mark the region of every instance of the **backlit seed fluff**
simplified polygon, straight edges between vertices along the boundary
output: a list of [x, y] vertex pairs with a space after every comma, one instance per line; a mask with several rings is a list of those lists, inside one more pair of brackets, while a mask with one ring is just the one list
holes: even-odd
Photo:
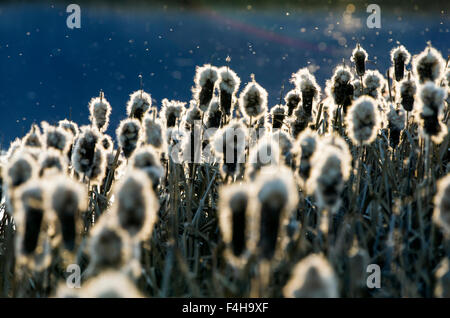
[[434, 204], [435, 206], [433, 216], [433, 221], [438, 224], [446, 236], [450, 238], [450, 173], [448, 175], [439, 180], [437, 184], [437, 192], [434, 198]]
[[151, 181], [154, 188], [158, 187], [160, 180], [164, 173], [164, 169], [161, 165], [160, 159], [158, 154], [153, 147], [149, 145], [139, 148], [133, 155], [131, 159], [132, 167], [138, 170], [145, 172], [148, 177]]
[[284, 120], [287, 114], [287, 107], [284, 105], [275, 105], [275, 106], [271, 108], [270, 113], [272, 121], [272, 128], [274, 129], [278, 129], [282, 127], [284, 123]]
[[295, 298], [336, 298], [339, 296], [338, 291], [338, 280], [332, 267], [326, 258], [321, 255], [313, 254], [301, 260], [295, 267], [292, 273], [289, 281], [283, 290], [284, 297]]
[[444, 71], [445, 63], [444, 59], [439, 51], [432, 47], [427, 47], [424, 51], [419, 54], [414, 56], [412, 64], [414, 73], [418, 78], [419, 83], [422, 84], [428, 81], [434, 82], [440, 78]]
[[81, 218], [81, 214], [86, 208], [86, 201], [87, 193], [85, 187], [66, 176], [61, 176], [51, 179], [51, 183], [48, 203], [51, 210], [55, 213], [61, 233], [64, 248], [69, 251], [73, 251], [75, 248], [82, 230]]
[[101, 94], [101, 97], [96, 97], [91, 99], [89, 103], [90, 120], [93, 125], [96, 126], [99, 131], [102, 132], [106, 131], [108, 128], [110, 114], [112, 109], [108, 101]]
[[246, 185], [231, 184], [221, 188], [219, 195], [219, 225], [223, 240], [227, 247], [225, 252], [225, 256], [229, 262], [237, 266], [242, 264], [252, 245], [250, 239], [252, 228], [252, 217], [251, 196]]
[[5, 171], [6, 175], [4, 178], [6, 181], [8, 188], [12, 190], [18, 187], [34, 177], [36, 173], [35, 169], [36, 165], [36, 161], [28, 154], [24, 151], [15, 153], [13, 157], [8, 160]]
[[279, 146], [277, 142], [273, 140], [270, 136], [265, 136], [260, 139], [257, 144], [253, 146], [250, 150], [249, 158], [247, 164], [248, 164], [247, 173], [250, 179], [253, 180], [262, 167], [273, 165], [278, 165], [280, 160], [281, 155]]
[[405, 112], [402, 108], [389, 104], [389, 111], [387, 115], [388, 121], [388, 125], [390, 141], [392, 147], [395, 148], [399, 144], [401, 131], [405, 128], [406, 120], [406, 116]]
[[41, 133], [39, 128], [40, 127], [35, 124], [33, 124], [30, 130], [27, 134], [23, 139], [23, 145], [28, 147], [32, 147], [41, 148], [42, 146], [42, 138]]
[[365, 64], [367, 60], [368, 56], [367, 52], [358, 44], [357, 45], [353, 51], [352, 50], [352, 55], [351, 60], [355, 65], [356, 71], [358, 76], [362, 77], [365, 73]]
[[321, 91], [320, 87], [317, 83], [315, 77], [310, 72], [307, 68], [301, 68], [298, 72], [293, 74], [291, 80], [301, 92], [302, 105], [303, 111], [308, 115], [306, 116], [311, 116], [314, 105], [318, 100], [320, 96], [320, 91]]
[[268, 94], [266, 90], [254, 81], [250, 82], [247, 85], [241, 93], [239, 102], [240, 108], [241, 113], [254, 121], [258, 119], [266, 113], [267, 109], [267, 102]]
[[421, 127], [422, 133], [432, 138], [433, 142], [439, 144], [443, 139], [443, 138], [448, 132], [446, 125], [442, 121], [444, 102], [446, 95], [446, 91], [432, 82], [428, 82], [421, 86], [419, 92], [420, 102], [419, 107]]
[[293, 141], [292, 137], [288, 134], [288, 132], [282, 130], [278, 130], [272, 134], [272, 137], [275, 142], [277, 142], [280, 150], [280, 152], [284, 159], [284, 161], [286, 165], [290, 165], [293, 158]]
[[289, 91], [284, 98], [286, 105], [288, 109], [287, 115], [290, 116], [292, 115], [295, 108], [300, 104], [301, 100], [301, 92], [297, 89], [293, 89]]
[[142, 298], [143, 296], [128, 276], [122, 272], [109, 270], [101, 273], [101, 274], [92, 278], [84, 284], [82, 286], [78, 293], [80, 297], [85, 298]]
[[391, 58], [391, 62], [393, 63], [394, 67], [394, 76], [396, 80], [396, 81], [400, 81], [404, 78], [405, 66], [409, 64], [411, 56], [409, 52], [407, 50], [403, 45], [401, 45], [397, 47], [392, 49], [390, 54]]
[[186, 112], [185, 119], [184, 119], [187, 126], [186, 129], [191, 129], [196, 122], [200, 122], [202, 119], [203, 114], [202, 110], [198, 107], [196, 102], [195, 101], [191, 101], [190, 103], [190, 107], [188, 108]]
[[40, 154], [38, 162], [39, 170], [38, 174], [40, 178], [41, 177], [47, 176], [52, 174], [56, 174], [65, 173], [67, 166], [67, 161], [66, 157], [61, 155], [58, 151], [52, 149], [48, 149]]
[[415, 101], [416, 97], [416, 92], [417, 88], [416, 84], [414, 80], [409, 78], [404, 78], [400, 83], [400, 88], [397, 100], [401, 104], [404, 109], [404, 110], [409, 112], [413, 110], [414, 108]]
[[209, 64], [205, 64], [204, 66], [200, 67], [196, 66], [196, 72], [194, 80], [195, 84], [194, 93], [195, 99], [198, 100], [199, 107], [202, 111], [206, 110], [213, 96], [214, 89], [219, 76], [217, 68]]
[[164, 133], [163, 126], [160, 119], [151, 117], [147, 115], [144, 119], [144, 126], [143, 124], [144, 132], [144, 141], [145, 143], [154, 147], [159, 150], [164, 151], [165, 146]]
[[61, 152], [66, 154], [71, 146], [72, 141], [73, 137], [62, 128], [50, 125], [43, 121], [42, 125], [44, 129], [44, 139], [47, 149], [53, 148]]
[[122, 178], [115, 188], [115, 200], [113, 210], [118, 226], [127, 232], [133, 240], [144, 240], [150, 237], [152, 233], [154, 225], [157, 219], [157, 215], [159, 203], [152, 189], [151, 183], [148, 179], [144, 172], [136, 170], [131, 170]]
[[127, 263], [130, 258], [130, 244], [128, 235], [116, 226], [114, 226], [110, 219], [102, 218], [94, 227], [90, 233], [89, 246], [88, 246], [91, 259], [91, 267], [93, 271], [98, 271], [108, 269], [119, 269]]
[[141, 127], [140, 122], [136, 119], [125, 119], [120, 122], [118, 129], [117, 127], [116, 134], [118, 139], [118, 143], [127, 159], [131, 157], [136, 148], [141, 137]]
[[208, 109], [205, 114], [206, 116], [206, 128], [219, 128], [221, 124], [222, 120], [222, 112], [220, 106], [219, 100], [217, 97], [213, 97], [208, 108]]
[[353, 104], [346, 117], [346, 121], [349, 136], [354, 144], [358, 145], [369, 144], [373, 142], [377, 135], [380, 123], [380, 117], [378, 109], [376, 106], [376, 101], [369, 97], [359, 97]]
[[338, 66], [335, 70], [333, 75], [330, 81], [327, 81], [327, 94], [333, 97], [334, 102], [336, 105], [343, 106], [344, 113], [348, 112], [347, 111], [347, 107], [351, 105], [353, 96], [354, 90], [352, 83], [353, 76], [352, 76], [350, 68], [345, 66]]
[[81, 128], [80, 134], [76, 141], [72, 154], [72, 163], [76, 172], [83, 176], [84, 176], [93, 181], [102, 176], [106, 163], [105, 156], [100, 144], [101, 136], [97, 129], [85, 126]]
[[166, 127], [169, 128], [174, 127], [177, 123], [177, 121], [180, 121], [183, 114], [184, 114], [185, 108], [185, 103], [178, 101], [173, 100], [169, 101], [168, 99], [163, 99], [162, 102], [162, 109], [160, 115], [160, 117], [164, 119], [166, 124]]
[[236, 73], [227, 67], [224, 66], [219, 69], [219, 98], [220, 102], [221, 112], [228, 116], [230, 116], [232, 112], [232, 106], [233, 96], [236, 94], [241, 82], [240, 78], [238, 77]]
[[281, 251], [280, 244], [284, 243], [285, 233], [285, 227], [291, 214], [297, 206], [298, 202], [298, 192], [291, 169], [284, 166], [269, 166], [261, 169], [255, 180], [256, 194], [259, 212], [257, 216], [258, 223], [258, 249], [260, 254], [263, 259], [270, 260], [277, 255], [277, 251]]
[[21, 139], [16, 137], [10, 144], [10, 145], [6, 154], [6, 159], [10, 160], [14, 155], [16, 153], [22, 148], [22, 141]]
[[75, 122], [65, 119], [58, 122], [58, 126], [62, 128], [68, 132], [71, 133], [73, 138], [77, 136], [79, 132], [79, 130], [78, 126]]
[[299, 174], [304, 180], [307, 180], [310, 174], [311, 166], [314, 163], [310, 160], [312, 155], [313, 155], [316, 148], [317, 140], [317, 136], [316, 132], [311, 130], [312, 129], [307, 129], [300, 134], [297, 140], [298, 146], [301, 150]]
[[365, 75], [363, 79], [364, 89], [364, 94], [372, 97], [376, 99], [377, 98], [381, 97], [381, 91], [385, 84], [385, 81], [383, 75], [377, 70], [368, 70]]
[[149, 110], [152, 105], [152, 100], [151, 95], [141, 90], [137, 90], [131, 94], [126, 106], [127, 112], [128, 117], [136, 119], [141, 122], [145, 115]]

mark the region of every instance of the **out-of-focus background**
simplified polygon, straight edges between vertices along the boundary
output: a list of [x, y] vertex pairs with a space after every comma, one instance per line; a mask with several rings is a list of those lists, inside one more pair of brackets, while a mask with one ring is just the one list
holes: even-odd
[[219, 66], [225, 65], [226, 56], [231, 56], [230, 66], [242, 78], [241, 88], [250, 78], [250, 74], [254, 72], [257, 81], [269, 92], [269, 107], [277, 103], [283, 81], [287, 91], [291, 86], [289, 79], [292, 73], [307, 65], [313, 71], [321, 87], [330, 76], [334, 67], [344, 59], [348, 64], [351, 52], [358, 41], [369, 52], [369, 66], [385, 70], [389, 67], [389, 50], [398, 43], [405, 45], [413, 55], [422, 51], [429, 41], [446, 56], [450, 53], [449, 1], [375, 1], [381, 7], [381, 28], [370, 29], [366, 26], [368, 1], [193, 1], [73, 1], [81, 6], [81, 29], [69, 29], [66, 25], [68, 1], [0, 1], [0, 140], [1, 148], [6, 148], [15, 136], [24, 136], [32, 123], [44, 120], [53, 123], [64, 118], [70, 118], [81, 124], [88, 124], [88, 101], [102, 89], [113, 108], [109, 133], [113, 134], [119, 120], [125, 116], [125, 105], [130, 93], [139, 88], [138, 74], [143, 73], [144, 89], [151, 94], [157, 106], [163, 98], [190, 101], [195, 66], [210, 63]]

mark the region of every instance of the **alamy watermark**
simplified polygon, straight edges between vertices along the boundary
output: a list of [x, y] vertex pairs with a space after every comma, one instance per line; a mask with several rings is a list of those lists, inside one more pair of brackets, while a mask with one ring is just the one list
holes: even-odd
[[77, 29], [81, 28], [81, 9], [79, 5], [77, 4], [71, 4], [67, 6], [66, 11], [66, 12], [71, 14], [66, 18], [66, 24], [69, 29], [72, 29], [77, 28]]

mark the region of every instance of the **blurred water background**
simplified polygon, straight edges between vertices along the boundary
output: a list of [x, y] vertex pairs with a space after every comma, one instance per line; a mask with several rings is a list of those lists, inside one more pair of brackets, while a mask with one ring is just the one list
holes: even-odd
[[225, 58], [231, 56], [230, 66], [242, 78], [241, 88], [250, 78], [250, 74], [254, 72], [257, 81], [268, 90], [270, 107], [278, 102], [283, 81], [288, 91], [291, 87], [289, 77], [300, 68], [307, 66], [313, 71], [321, 87], [331, 75], [334, 67], [344, 59], [347, 64], [351, 53], [358, 40], [369, 53], [369, 68], [377, 68], [384, 73], [389, 65], [389, 50], [398, 43], [405, 45], [413, 55], [422, 51], [429, 40], [446, 57], [450, 52], [449, 1], [376, 1], [381, 8], [381, 29], [369, 29], [366, 24], [368, 3], [364, 1], [283, 1], [138, 1], [77, 1], [81, 8], [81, 29], [68, 29], [66, 7], [71, 2], [57, 1], [34, 1], [30, 2], [0, 1], [0, 142], [4, 149], [17, 136], [23, 136], [33, 122], [47, 121], [53, 123], [69, 117], [81, 124], [88, 124], [88, 101], [102, 89], [113, 108], [109, 132], [113, 135], [118, 123], [126, 114], [125, 107], [129, 94], [139, 88], [138, 74], [143, 73], [144, 89], [150, 93], [158, 107], [162, 98], [190, 100], [195, 66], [210, 63], [219, 66], [226, 65]]

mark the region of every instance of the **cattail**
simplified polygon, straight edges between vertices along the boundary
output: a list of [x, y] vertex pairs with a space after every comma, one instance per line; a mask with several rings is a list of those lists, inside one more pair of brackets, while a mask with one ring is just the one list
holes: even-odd
[[93, 182], [104, 175], [105, 164], [106, 164], [105, 156], [100, 144], [101, 136], [97, 129], [88, 127], [81, 127], [81, 131], [75, 143], [72, 155], [72, 163], [76, 172], [88, 178]]
[[390, 108], [387, 116], [388, 118], [388, 124], [390, 143], [393, 148], [397, 147], [399, 143], [401, 131], [405, 128], [406, 118], [405, 111], [402, 109], [391, 104], [389, 106]]
[[401, 104], [405, 111], [410, 112], [414, 109], [414, 104], [416, 96], [416, 85], [415, 81], [408, 76], [408, 78], [403, 79], [400, 83], [400, 89], [398, 98], [398, 102]]
[[125, 273], [114, 271], [106, 271], [92, 278], [82, 286], [79, 292], [79, 296], [85, 298], [141, 298], [143, 297], [135, 285]]
[[276, 105], [270, 110], [270, 114], [272, 119], [272, 128], [275, 129], [280, 129], [283, 125], [287, 112], [287, 107], [283, 105]]
[[277, 141], [280, 151], [280, 153], [284, 160], [284, 163], [289, 166], [291, 165], [293, 157], [293, 140], [290, 135], [286, 132], [281, 130], [278, 130], [272, 134], [272, 138], [276, 143]]
[[330, 81], [327, 81], [327, 95], [332, 96], [335, 104], [343, 107], [344, 114], [348, 113], [347, 112], [347, 108], [351, 105], [353, 96], [354, 90], [352, 83], [352, 77], [353, 77], [349, 68], [345, 66], [338, 66], [335, 70], [333, 76]]
[[381, 91], [384, 86], [385, 86], [386, 82], [383, 76], [379, 71], [375, 70], [371, 70], [367, 71], [363, 79], [364, 87], [364, 94], [372, 97], [376, 99], [381, 97], [382, 95]]
[[338, 281], [333, 269], [327, 259], [321, 255], [313, 254], [301, 260], [295, 267], [292, 273], [290, 280], [284, 288], [283, 293], [285, 297], [294, 298], [337, 298], [339, 294], [338, 291]]
[[221, 155], [222, 163], [222, 169], [226, 175], [233, 176], [239, 172], [241, 164], [244, 163], [245, 150], [247, 139], [247, 132], [244, 126], [239, 121], [233, 121], [216, 133], [214, 143], [216, 154]]
[[440, 264], [437, 271], [436, 271], [435, 275], [437, 283], [434, 292], [434, 296], [438, 298], [450, 298], [450, 276], [449, 261], [448, 259], [444, 259]]
[[412, 61], [413, 70], [418, 78], [420, 85], [428, 81], [434, 82], [440, 78], [444, 71], [445, 66], [445, 62], [440, 52], [434, 48], [429, 45], [424, 51], [417, 55], [413, 57], [413, 63]]
[[221, 188], [219, 198], [219, 224], [223, 239], [227, 247], [225, 251], [225, 257], [233, 264], [237, 266], [242, 265], [251, 249], [251, 244], [250, 237], [252, 226], [252, 212], [250, 200], [250, 194], [247, 187], [244, 185], [231, 184]]
[[129, 237], [126, 233], [115, 226], [110, 222], [108, 218], [102, 218], [93, 228], [90, 233], [89, 248], [89, 252], [91, 259], [90, 267], [94, 271], [99, 271], [107, 269], [119, 269], [125, 265], [131, 258]]
[[148, 145], [152, 145], [156, 149], [161, 150], [159, 151], [164, 151], [165, 147], [165, 141], [163, 137], [164, 133], [163, 126], [159, 118], [154, 118], [148, 115], [144, 119], [144, 126], [143, 124], [144, 132], [144, 142]]
[[27, 153], [23, 151], [14, 154], [12, 158], [8, 160], [5, 171], [6, 174], [4, 178], [8, 187], [11, 191], [25, 183], [30, 180], [34, 177], [36, 173], [35, 169], [36, 165], [36, 161]]
[[307, 129], [300, 134], [297, 140], [298, 146], [301, 150], [300, 153], [301, 153], [299, 170], [299, 174], [305, 181], [309, 178], [312, 162], [310, 160], [316, 148], [317, 140], [317, 133], [316, 133], [310, 129]]
[[163, 99], [162, 102], [162, 110], [160, 114], [161, 118], [164, 118], [166, 123], [166, 127], [169, 128], [176, 126], [177, 120], [181, 120], [181, 118], [185, 110], [184, 106], [186, 104], [178, 101], [173, 101], [175, 100], [170, 101], [167, 99]]
[[354, 50], [353, 49], [352, 54], [351, 61], [355, 63], [355, 67], [356, 69], [357, 75], [361, 77], [364, 76], [365, 72], [365, 64], [367, 60], [368, 56], [367, 52], [361, 47], [359, 43], [358, 43]]
[[44, 234], [44, 231], [41, 231], [44, 225], [44, 215], [45, 211], [44, 202], [44, 190], [42, 183], [34, 179], [19, 189], [15, 201], [15, 217], [19, 234], [17, 244], [18, 255], [22, 255], [28, 257], [34, 254]]
[[141, 127], [140, 122], [136, 119], [125, 119], [120, 122], [118, 129], [117, 127], [116, 133], [118, 140], [119, 145], [121, 148], [126, 158], [130, 158], [133, 153], [138, 145], [140, 139], [141, 131]]
[[307, 117], [311, 117], [313, 109], [319, 98], [320, 94], [320, 87], [317, 85], [315, 77], [309, 72], [308, 68], [301, 68], [297, 73], [293, 74], [291, 80], [301, 92], [302, 105], [301, 106]]
[[113, 140], [112, 139], [109, 135], [105, 134], [102, 134], [100, 140], [100, 144], [104, 151], [108, 153], [109, 153], [113, 150], [114, 144]]
[[437, 192], [434, 198], [434, 203], [435, 207], [434, 209], [433, 218], [434, 222], [438, 224], [441, 228], [447, 237], [450, 237], [450, 173], [448, 175], [439, 180], [437, 186]]
[[182, 151], [185, 138], [187, 138], [185, 132], [175, 127], [171, 127], [173, 128], [168, 128], [166, 131], [166, 136], [168, 145], [168, 150], [169, 158], [175, 163], [182, 163], [183, 161], [183, 155]]
[[220, 78], [219, 83], [219, 89], [220, 109], [221, 113], [227, 116], [231, 116], [232, 112], [232, 107], [233, 99], [240, 85], [241, 80], [236, 73], [227, 67], [222, 67], [218, 69]]
[[391, 50], [390, 57], [391, 55], [391, 61], [394, 65], [394, 75], [397, 82], [401, 81], [404, 77], [405, 65], [408, 65], [411, 57], [410, 53], [407, 50], [403, 45], [401, 45]]
[[210, 129], [211, 128], [219, 128], [221, 124], [222, 118], [222, 113], [218, 98], [214, 97], [213, 97], [206, 113], [206, 128]]
[[85, 199], [87, 195], [85, 187], [65, 176], [62, 176], [52, 179], [49, 200], [49, 207], [55, 214], [57, 218], [62, 237], [62, 241], [65, 249], [69, 251], [74, 251], [79, 239], [79, 236], [82, 230], [81, 217], [81, 213], [87, 208]]
[[195, 122], [198, 122], [202, 120], [202, 116], [203, 114], [202, 110], [198, 107], [195, 101], [190, 101], [190, 107], [187, 109], [184, 120], [186, 129], [189, 130], [194, 126]]
[[65, 172], [67, 168], [66, 158], [61, 155], [61, 153], [52, 149], [48, 149], [40, 155], [38, 162], [39, 170], [38, 174], [41, 178], [48, 175], [53, 173], [60, 174]]
[[241, 93], [239, 102], [241, 113], [246, 116], [250, 119], [258, 119], [266, 113], [267, 109], [267, 99], [268, 95], [266, 90], [257, 83], [254, 80], [248, 84]]
[[[315, 193], [319, 206], [336, 211], [340, 204], [341, 200], [340, 196], [343, 189], [345, 181], [347, 181], [349, 177], [351, 168], [351, 157], [349, 153], [348, 147], [345, 143], [346, 150], [342, 149], [344, 141], [343, 143], [340, 142], [334, 145], [326, 142], [322, 140], [311, 158], [313, 164], [307, 184], [307, 190], [309, 195]], [[335, 140], [340, 140], [336, 135]]]
[[27, 147], [31, 147], [40, 148], [42, 147], [42, 140], [41, 133], [39, 127], [35, 124], [33, 124], [30, 130], [27, 134], [23, 139], [23, 145]]
[[154, 193], [151, 189], [151, 183], [143, 171], [131, 170], [128, 174], [121, 179], [115, 190], [116, 201], [114, 202], [113, 211], [118, 225], [129, 234], [133, 240], [144, 240], [150, 237], [155, 223], [157, 219], [157, 215], [159, 204], [157, 199]]
[[152, 100], [150, 95], [142, 90], [139, 90], [134, 92], [130, 95], [130, 99], [128, 100], [126, 108], [127, 110], [127, 114], [130, 119], [136, 119], [141, 122], [145, 115], [149, 110], [152, 105]]
[[297, 188], [294, 182], [294, 176], [289, 168], [282, 166], [269, 166], [261, 169], [255, 181], [256, 186], [259, 211], [258, 216], [258, 248], [261, 257], [266, 260], [271, 260], [278, 252], [282, 250], [281, 244], [284, 244], [285, 232], [285, 227], [291, 214], [296, 207], [298, 202], [298, 195]]
[[68, 133], [63, 128], [52, 126], [45, 122], [41, 122], [44, 130], [44, 139], [47, 149], [52, 148], [56, 149], [62, 153], [67, 154], [68, 151], [72, 142], [72, 136]]
[[358, 145], [369, 144], [373, 142], [377, 135], [380, 123], [380, 117], [378, 109], [376, 106], [376, 101], [370, 97], [359, 97], [354, 103], [346, 117], [346, 121], [349, 136], [353, 142]]
[[280, 157], [280, 150], [278, 144], [269, 136], [264, 138], [251, 148], [248, 163], [247, 172], [249, 179], [253, 180], [257, 174], [263, 167], [273, 165], [278, 165]]
[[160, 184], [160, 178], [164, 175], [164, 170], [161, 164], [159, 157], [157, 153], [153, 147], [149, 145], [150, 146], [144, 146], [138, 149], [133, 155], [131, 159], [132, 167], [138, 170], [145, 172], [148, 177], [151, 181], [154, 189]]
[[58, 122], [58, 126], [62, 128], [66, 131], [72, 134], [73, 139], [74, 138], [78, 135], [79, 131], [78, 125], [75, 122], [65, 119]]
[[301, 91], [300, 91], [297, 89], [291, 89], [286, 95], [284, 99], [286, 103], [287, 109], [288, 107], [287, 115], [288, 117], [292, 115], [295, 108], [296, 110], [297, 106], [301, 103]]
[[293, 138], [297, 138], [299, 134], [305, 130], [308, 126], [312, 118], [312, 117], [305, 112], [303, 107], [300, 104], [294, 111], [293, 115], [289, 121], [290, 128]]
[[443, 110], [444, 106], [444, 101], [446, 97], [446, 92], [443, 88], [439, 87], [432, 82], [428, 82], [421, 86], [419, 93], [420, 99], [420, 106], [419, 104], [421, 123], [421, 129], [423, 134], [431, 137], [434, 142], [438, 144], [442, 141], [443, 137], [447, 134], [448, 130], [444, 123], [442, 123]]
[[89, 103], [90, 119], [91, 123], [101, 132], [105, 132], [108, 128], [109, 123], [109, 119], [112, 109], [109, 103], [103, 95], [103, 92], [100, 92], [100, 97], [96, 97], [91, 99]]
[[208, 64], [201, 67], [196, 67], [196, 74], [194, 80], [196, 86], [193, 90], [195, 97], [198, 102], [199, 106], [202, 111], [206, 110], [213, 96], [214, 89], [217, 81], [219, 77], [217, 68]]
[[[200, 162], [202, 155], [202, 126], [201, 121], [191, 121], [192, 124], [187, 124], [187, 132], [186, 136], [183, 141], [182, 146], [183, 159], [191, 164]], [[192, 173], [193, 166], [191, 165], [190, 168]]]

